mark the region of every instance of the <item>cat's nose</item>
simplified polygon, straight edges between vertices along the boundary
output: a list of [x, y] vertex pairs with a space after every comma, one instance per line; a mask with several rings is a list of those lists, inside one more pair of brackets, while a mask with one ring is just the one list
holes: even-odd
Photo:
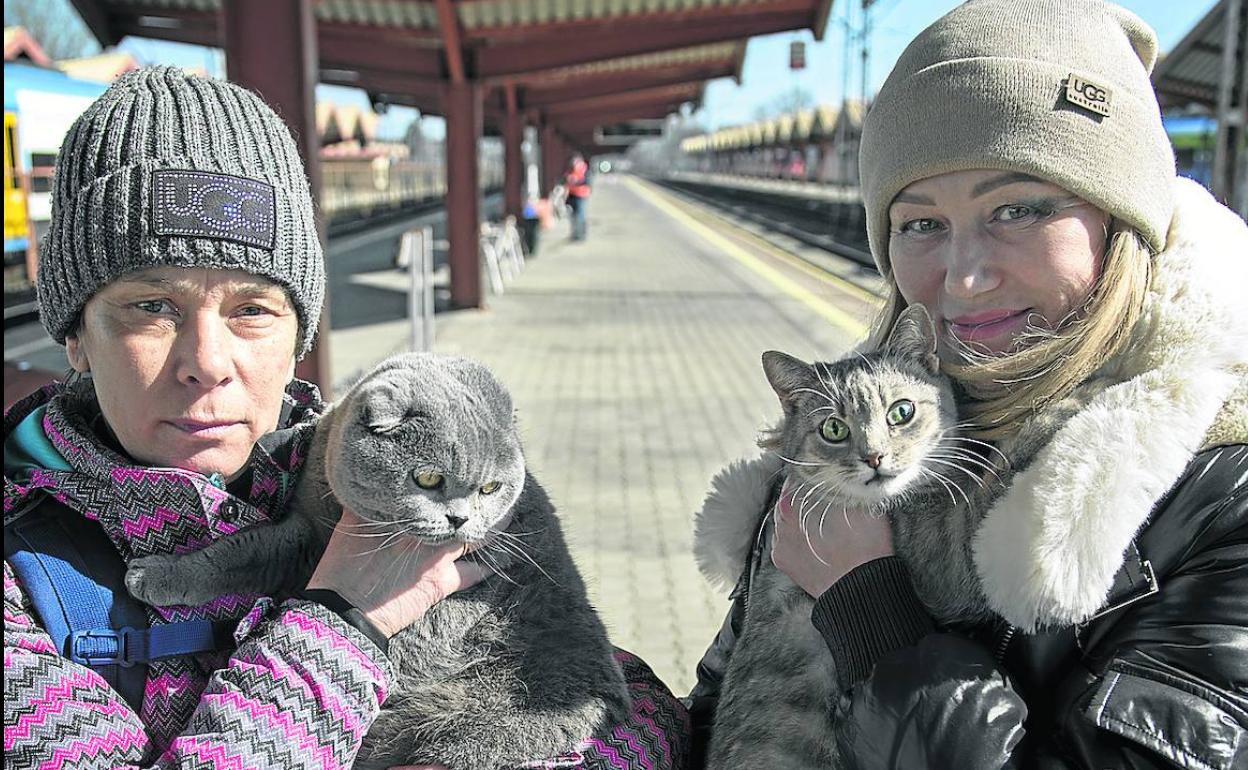
[[874, 452], [866, 455], [863, 460], [867, 465], [873, 469], [878, 469], [880, 466], [885, 455], [882, 453]]
[[454, 529], [458, 530], [460, 528], [468, 521], [468, 517], [457, 515], [453, 513], [447, 513], [446, 516], [448, 521]]

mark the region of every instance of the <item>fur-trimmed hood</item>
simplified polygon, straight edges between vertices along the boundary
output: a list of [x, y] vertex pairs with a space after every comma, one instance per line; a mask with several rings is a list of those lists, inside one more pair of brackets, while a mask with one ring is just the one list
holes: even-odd
[[[1248, 226], [1193, 181], [1176, 180], [1176, 207], [1165, 249], [1157, 255], [1145, 310], [1128, 347], [1094, 375], [1104, 387], [1052, 437], [989, 510], [973, 539], [974, 561], [989, 607], [1024, 632], [1085, 622], [1101, 608], [1124, 561], [1124, 553], [1153, 510], [1201, 449], [1248, 442], [1248, 304], [1241, 295], [1248, 284]], [[719, 474], [695, 523], [695, 558], [708, 579], [728, 586], [737, 580], [752, 545], [751, 537], [780, 461], [766, 455], [749, 461], [738, 461]]]
[[1165, 249], [1157, 257], [1144, 313], [1128, 347], [1095, 375], [1112, 383], [1060, 429], [989, 511], [974, 539], [975, 562], [989, 606], [1024, 631], [1083, 623], [1102, 606], [1123, 561], [1125, 551], [1156, 505], [1202, 448], [1248, 441], [1248, 304], [1242, 295], [1248, 283], [1248, 226], [1197, 184], [1182, 178], [1176, 181], [1176, 206]]

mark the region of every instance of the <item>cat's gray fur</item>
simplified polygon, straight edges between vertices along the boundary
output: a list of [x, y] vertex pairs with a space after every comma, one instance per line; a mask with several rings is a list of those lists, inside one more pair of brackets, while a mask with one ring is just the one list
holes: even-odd
[[[395, 522], [361, 531], [380, 545], [387, 533], [401, 530], [431, 543], [452, 540], [485, 545], [469, 554], [499, 573], [436, 604], [421, 620], [390, 639], [389, 655], [396, 673], [389, 695], [358, 756], [356, 768], [379, 768], [407, 764], [440, 764], [454, 770], [491, 770], [560, 755], [584, 739], [622, 721], [629, 707], [629, 695], [602, 625], [590, 603], [549, 499], [525, 468], [509, 395], [484, 366], [466, 359], [428, 354], [407, 354], [388, 359], [368, 374], [320, 419], [287, 516], [273, 524], [248, 528], [189, 555], [142, 558], [131, 563], [126, 579], [133, 595], [156, 606], [198, 605], [225, 593], [288, 595], [305, 586], [344, 504], [368, 521]], [[421, 490], [413, 476], [435, 470], [447, 478], [443, 490]], [[495, 480], [502, 485], [494, 494], [480, 495], [480, 487]]]
[[[933, 326], [925, 311], [920, 308], [905, 311], [883, 352], [810, 365], [782, 353], [770, 352], [763, 356], [764, 369], [784, 408], [783, 420], [761, 443], [787, 462], [781, 472], [794, 492], [794, 510], [811, 530], [821, 526], [825, 517], [842, 516], [846, 507], [864, 508], [880, 516], [918, 505], [943, 488], [930, 469], [942, 470], [931, 458], [951, 452], [957, 423], [954, 397], [947, 379], [938, 373]], [[830, 652], [810, 620], [814, 600], [774, 566], [768, 555], [774, 522], [768, 516], [759, 535], [764, 541], [761, 559], [753, 566], [742, 631], [731, 656], [717, 707], [708, 764], [710, 770], [779, 767], [793, 770], [838, 767], [832, 722], [840, 692]], [[834, 444], [820, 438], [820, 425], [833, 414], [850, 426], [849, 438]], [[884, 418], [891, 405], [905, 398], [915, 404], [914, 416], [904, 425], [890, 427]], [[874, 453], [883, 454], [878, 472], [869, 467], [864, 458]]]

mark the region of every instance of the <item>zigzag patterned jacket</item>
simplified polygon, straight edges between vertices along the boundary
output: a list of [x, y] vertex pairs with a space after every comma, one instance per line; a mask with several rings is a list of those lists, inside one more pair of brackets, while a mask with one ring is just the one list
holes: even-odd
[[[386, 697], [391, 671], [387, 657], [362, 633], [319, 604], [291, 600], [279, 606], [256, 596], [225, 596], [199, 608], [145, 608], [151, 625], [188, 620], [239, 621], [233, 635], [238, 647], [231, 652], [160, 659], [150, 664], [137, 713], [100, 673], [65, 659], [39, 621], [8, 560], [4, 564], [4, 757], [6, 769], [177, 768], [348, 768]], [[296, 381], [289, 389], [283, 427], [261, 439], [241, 480], [222, 490], [201, 475], [175, 469], [139, 468], [101, 440], [92, 388], [51, 385], [15, 405], [5, 416], [5, 525], [49, 505], [62, 505], [98, 523], [124, 561], [149, 554], [190, 551], [282, 511], [322, 406], [314, 388]], [[562, 757], [529, 763], [529, 768], [639, 768], [671, 770], [685, 766], [689, 725], [687, 712], [643, 661], [624, 651], [616, 652], [634, 701], [629, 718]], [[16, 427], [28, 418], [36, 421], [69, 470], [48, 469], [15, 462], [8, 449]]]
[[[168, 658], [151, 663], [137, 714], [98, 672], [65, 659], [41, 626], [7, 559], [4, 564], [4, 753], [6, 768], [230, 767], [347, 768], [385, 698], [390, 669], [385, 654], [336, 614], [313, 602], [290, 601], [278, 606], [254, 596], [226, 596], [200, 608], [146, 608], [152, 625], [191, 619], [238, 620], [233, 652]], [[15, 405], [5, 416], [5, 440], [22, 420], [41, 408], [43, 431], [72, 470], [30, 469], [12, 479], [6, 451], [4, 506], [6, 523], [54, 500], [98, 522], [123, 559], [197, 548], [281, 510], [321, 404], [313, 388], [296, 382], [289, 391], [285, 428], [265, 438], [252, 452], [249, 487], [239, 497], [188, 471], [134, 467], [97, 437], [84, 389], [49, 386]]]

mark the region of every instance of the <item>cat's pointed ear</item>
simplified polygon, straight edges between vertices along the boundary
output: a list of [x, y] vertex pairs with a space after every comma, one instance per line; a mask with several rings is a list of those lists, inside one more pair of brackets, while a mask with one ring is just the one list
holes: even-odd
[[371, 433], [382, 434], [395, 430], [412, 416], [409, 411], [411, 405], [408, 399], [404, 399], [394, 388], [381, 382], [362, 395], [361, 420]]
[[788, 406], [791, 402], [796, 391], [804, 387], [808, 387], [811, 376], [811, 366], [799, 359], [778, 351], [768, 351], [762, 355], [762, 364], [767, 378], [783, 405]]
[[886, 344], [886, 349], [891, 353], [912, 358], [922, 364], [930, 373], [935, 374], [939, 371], [939, 362], [936, 352], [937, 346], [934, 324], [926, 308], [921, 303], [915, 303], [906, 307], [896, 321]]

